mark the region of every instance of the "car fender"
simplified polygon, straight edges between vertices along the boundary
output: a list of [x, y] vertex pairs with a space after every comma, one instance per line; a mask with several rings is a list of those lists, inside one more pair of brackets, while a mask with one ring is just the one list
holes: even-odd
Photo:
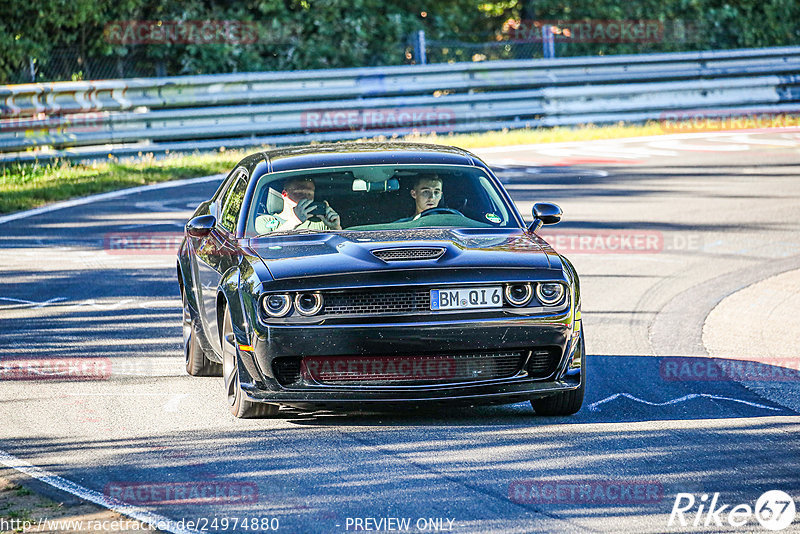
[[[575, 293], [573, 303], [574, 316], [573, 329], [573, 340], [571, 353], [568, 359], [567, 365], [568, 369], [572, 367], [572, 361], [576, 356], [576, 350], [580, 350], [578, 358], [581, 357], [580, 374], [581, 383], [586, 381], [586, 345], [581, 312], [581, 306], [580, 283], [579, 276], [574, 266], [566, 257], [559, 255], [562, 261], [566, 273], [572, 281]], [[566, 372], [570, 375], [570, 370]]]
[[[226, 305], [231, 317], [231, 322], [237, 347], [241, 345], [251, 345], [252, 330], [251, 322], [248, 318], [241, 298], [240, 285], [240, 268], [237, 266], [229, 270], [222, 276], [218, 290], [217, 301], [217, 321], [220, 326], [223, 322]], [[236, 350], [240, 382], [245, 388], [253, 383], [259, 374], [255, 360], [251, 351]], [[221, 338], [220, 344], [224, 342]]]
[[215, 356], [214, 346], [206, 332], [200, 313], [200, 305], [197, 297], [195, 279], [192, 267], [192, 263], [188, 251], [189, 246], [185, 237], [178, 252], [177, 265], [177, 271], [178, 283], [181, 291], [185, 293], [189, 308], [189, 312], [194, 326], [194, 332], [200, 345], [206, 356], [213, 361], [220, 361]]
[[565, 271], [572, 281], [572, 284], [574, 288], [574, 319], [576, 323], [575, 327], [578, 328], [581, 326], [581, 305], [580, 282], [578, 273], [574, 266], [566, 257], [559, 255], [564, 266]]
[[[222, 326], [226, 305], [231, 317], [232, 326], [236, 337], [236, 341], [241, 344], [249, 344], [249, 340], [247, 334], [247, 329], [243, 315], [242, 310], [241, 300], [239, 296], [239, 281], [240, 277], [238, 267], [233, 267], [223, 274], [221, 278], [217, 293], [217, 324]], [[217, 329], [221, 331], [221, 327]]]
[[194, 288], [194, 279], [192, 275], [192, 271], [188, 251], [188, 244], [185, 236], [178, 251], [177, 266], [177, 273], [180, 289], [186, 293], [186, 297], [192, 311], [196, 314], [199, 308]]

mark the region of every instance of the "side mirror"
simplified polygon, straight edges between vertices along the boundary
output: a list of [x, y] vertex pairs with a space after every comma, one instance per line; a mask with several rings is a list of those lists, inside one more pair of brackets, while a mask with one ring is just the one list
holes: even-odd
[[563, 214], [561, 209], [558, 205], [551, 203], [536, 203], [533, 207], [532, 212], [534, 220], [529, 227], [529, 231], [534, 232], [540, 229], [542, 225], [547, 225], [559, 223]]
[[199, 238], [206, 237], [213, 229], [216, 224], [216, 220], [214, 216], [210, 215], [201, 215], [190, 220], [186, 225], [186, 232], [190, 237]]

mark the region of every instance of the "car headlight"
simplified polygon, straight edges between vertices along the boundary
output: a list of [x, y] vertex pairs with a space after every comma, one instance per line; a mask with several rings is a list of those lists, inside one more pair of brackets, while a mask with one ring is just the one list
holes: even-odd
[[525, 306], [530, 301], [533, 294], [532, 288], [529, 283], [506, 284], [504, 292], [506, 300], [513, 306]]
[[323, 299], [321, 293], [315, 293], [307, 292], [305, 293], [298, 293], [295, 297], [294, 303], [297, 310], [301, 315], [308, 316], [315, 315], [322, 309], [323, 303]]
[[562, 283], [538, 283], [536, 289], [536, 298], [542, 303], [546, 305], [554, 305], [559, 303], [563, 299], [565, 291]]
[[262, 307], [267, 314], [272, 317], [282, 317], [288, 314], [291, 309], [292, 301], [288, 294], [270, 294], [262, 298]]

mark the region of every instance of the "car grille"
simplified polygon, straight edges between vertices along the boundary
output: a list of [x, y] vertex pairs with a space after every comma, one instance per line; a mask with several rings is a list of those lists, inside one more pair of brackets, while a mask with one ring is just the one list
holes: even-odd
[[527, 358], [525, 369], [530, 378], [543, 379], [548, 378], [556, 372], [562, 350], [556, 346], [525, 350], [514, 350], [424, 355], [342, 356], [282, 357], [273, 360], [273, 373], [283, 387], [299, 387], [305, 384], [314, 383], [326, 385], [416, 385], [464, 382], [510, 378], [519, 373]]
[[430, 291], [426, 289], [417, 289], [413, 290], [373, 291], [357, 291], [324, 293], [324, 301], [323, 314], [358, 314], [391, 313], [421, 311], [430, 311]]
[[359, 356], [303, 357], [301, 372], [302, 379], [328, 385], [375, 385], [449, 383], [486, 380], [512, 377], [519, 372], [524, 361], [525, 350], [470, 353], [425, 355]]
[[400, 261], [429, 260], [436, 259], [442, 256], [445, 252], [445, 248], [396, 248], [392, 249], [387, 249], [373, 250], [372, 254], [382, 260], [387, 262]]

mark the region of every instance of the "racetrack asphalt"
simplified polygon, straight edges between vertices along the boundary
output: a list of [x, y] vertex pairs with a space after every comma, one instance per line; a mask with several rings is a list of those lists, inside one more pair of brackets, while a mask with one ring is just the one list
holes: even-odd
[[[796, 345], [800, 329], [795, 300], [775, 297], [797, 288], [779, 275], [800, 269], [800, 133], [790, 130], [754, 133], [709, 134], [487, 149], [476, 152], [492, 165], [524, 215], [536, 201], [554, 201], [564, 209], [564, 222], [542, 231], [556, 248], [572, 260], [581, 276], [589, 378], [585, 407], [573, 417], [536, 418], [529, 404], [383, 413], [331, 413], [284, 409], [276, 420], [236, 420], [227, 412], [220, 378], [192, 378], [184, 374], [174, 250], [190, 211], [215, 190], [218, 180], [136, 192], [0, 223], [0, 348], [3, 363], [20, 359], [89, 359], [96, 364], [84, 379], [59, 380], [4, 374], [0, 393], [0, 450], [107, 497], [126, 494], [142, 509], [176, 522], [203, 519], [223, 533], [221, 518], [278, 519], [280, 532], [344, 532], [396, 523], [364, 523], [366, 518], [406, 518], [412, 532], [431, 532], [436, 525], [453, 532], [768, 532], [753, 516], [741, 528], [695, 521], [697, 506], [686, 512], [687, 526], [667, 525], [678, 493], [714, 495], [727, 506], [754, 505], [761, 494], [775, 488], [800, 499], [800, 418], [796, 401], [800, 383]], [[726, 361], [758, 361], [755, 378]], [[205, 501], [197, 491], [211, 487], [225, 495]], [[783, 532], [800, 531], [800, 517]], [[593, 493], [574, 491], [576, 483]]]

